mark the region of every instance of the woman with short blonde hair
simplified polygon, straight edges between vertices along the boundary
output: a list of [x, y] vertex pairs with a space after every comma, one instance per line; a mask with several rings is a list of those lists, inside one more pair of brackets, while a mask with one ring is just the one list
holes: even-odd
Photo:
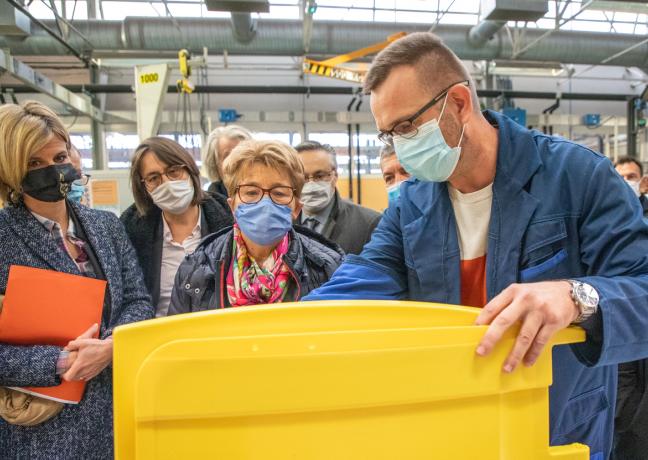
[[235, 216], [235, 226], [207, 237], [193, 254], [185, 259], [178, 270], [169, 313], [176, 314], [218, 308], [296, 301], [328, 280], [344, 258], [340, 248], [320, 235], [305, 228], [293, 227], [292, 223], [301, 210], [300, 192], [304, 182], [304, 170], [296, 151], [286, 144], [276, 141], [246, 141], [238, 145], [226, 160], [224, 166], [227, 187], [230, 195], [228, 202]]
[[[0, 456], [9, 455], [14, 458], [46, 459], [59, 458], [113, 459], [112, 408], [112, 331], [115, 326], [151, 318], [153, 311], [133, 249], [119, 220], [112, 213], [93, 210], [67, 199], [72, 182], [81, 177], [69, 158], [70, 138], [60, 120], [50, 109], [38, 102], [26, 102], [20, 105], [7, 104], [0, 106], [0, 197], [11, 204], [0, 211], [0, 292], [6, 292], [9, 267], [14, 264], [106, 280], [108, 284], [101, 323], [93, 325], [83, 334], [63, 347], [45, 344], [19, 345], [0, 343], [0, 387], [43, 387], [60, 385], [61, 381], [87, 381], [85, 392], [79, 404], [61, 404], [30, 396], [3, 390], [0, 397]], [[44, 411], [27, 413], [23, 409], [41, 407]]]
[[231, 155], [224, 161], [223, 168], [225, 178], [224, 182], [230, 196], [234, 196], [237, 188], [250, 166], [256, 163], [278, 171], [282, 171], [291, 184], [296, 197], [300, 198], [305, 179], [303, 165], [296, 151], [285, 143], [277, 141], [243, 141], [236, 149], [236, 155]]

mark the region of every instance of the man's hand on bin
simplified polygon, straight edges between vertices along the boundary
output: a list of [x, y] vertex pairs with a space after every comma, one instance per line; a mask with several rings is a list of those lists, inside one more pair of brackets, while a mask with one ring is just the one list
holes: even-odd
[[478, 317], [475, 324], [489, 326], [476, 351], [478, 355], [485, 356], [489, 354], [506, 331], [517, 323], [521, 323], [520, 331], [513, 348], [503, 366], [503, 372], [512, 372], [522, 360], [528, 367], [534, 364], [545, 346], [556, 332], [569, 326], [579, 315], [579, 310], [571, 297], [571, 285], [566, 280], [523, 284], [512, 284], [489, 302]]

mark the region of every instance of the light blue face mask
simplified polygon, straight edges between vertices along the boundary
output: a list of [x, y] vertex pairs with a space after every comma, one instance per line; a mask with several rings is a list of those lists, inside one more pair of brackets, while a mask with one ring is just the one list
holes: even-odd
[[397, 201], [400, 196], [400, 187], [402, 183], [402, 181], [401, 181], [387, 188], [388, 202], [390, 204], [393, 202]]
[[240, 204], [236, 209], [235, 213], [236, 221], [243, 234], [259, 245], [268, 246], [280, 241], [292, 227], [292, 211], [290, 207], [285, 205], [277, 205], [269, 197], [264, 197], [260, 202], [252, 204]]
[[460, 145], [463, 138], [465, 125], [463, 126], [458, 146], [452, 148], [448, 146], [438, 125], [445, 109], [447, 98], [447, 94], [439, 118], [433, 119], [425, 123], [418, 128], [418, 133], [413, 138], [405, 138], [401, 136], [394, 136], [393, 140], [396, 153], [400, 162], [407, 172], [419, 180], [433, 182], [444, 182], [450, 177], [456, 168], [460, 157], [461, 149]]
[[86, 186], [72, 183], [69, 191], [66, 198], [76, 203], [80, 203], [85, 193]]

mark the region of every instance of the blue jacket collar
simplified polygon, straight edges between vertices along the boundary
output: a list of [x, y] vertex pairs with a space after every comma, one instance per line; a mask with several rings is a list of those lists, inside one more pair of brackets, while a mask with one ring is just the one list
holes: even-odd
[[490, 123], [498, 129], [498, 147], [497, 170], [495, 179], [494, 188], [501, 186], [501, 182], [505, 181], [511, 185], [510, 191], [516, 191], [524, 187], [542, 165], [541, 159], [532, 132], [505, 116], [495, 111], [487, 110], [482, 113]]

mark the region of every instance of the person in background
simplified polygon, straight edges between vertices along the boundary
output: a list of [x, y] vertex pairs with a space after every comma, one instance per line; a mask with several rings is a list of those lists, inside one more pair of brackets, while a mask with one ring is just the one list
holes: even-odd
[[252, 139], [252, 134], [245, 128], [239, 125], [229, 125], [216, 128], [210, 133], [205, 143], [203, 159], [209, 179], [213, 182], [209, 186], [207, 191], [210, 193], [218, 193], [226, 197], [228, 192], [224, 184], [222, 165], [224, 161], [230, 153], [241, 141]]
[[[614, 446], [611, 459], [616, 460], [629, 460], [645, 458], [648, 448], [648, 360], [645, 359], [619, 364], [614, 437]], [[642, 208], [644, 217], [648, 217], [648, 200], [643, 194], [647, 178], [643, 176], [643, 166], [637, 159], [626, 156], [618, 159], [615, 164], [616, 171], [621, 175], [637, 197]]]
[[336, 187], [338, 178], [337, 171], [337, 163], [335, 150], [329, 145], [311, 141], [300, 143], [296, 148], [305, 171], [305, 181], [301, 196], [303, 204], [303, 210], [298, 219], [299, 223], [321, 234], [325, 237], [335, 242], [348, 254], [359, 254], [364, 246], [369, 240], [381, 217], [380, 213], [345, 200], [341, 199]]
[[296, 301], [328, 280], [342, 261], [343, 253], [338, 246], [315, 233], [303, 228], [292, 229], [292, 223], [301, 210], [300, 195], [304, 180], [303, 169], [296, 152], [288, 145], [275, 141], [246, 141], [237, 146], [224, 163], [225, 182], [230, 196], [228, 201], [237, 221], [233, 228], [225, 229], [204, 239], [196, 251], [181, 264], [175, 282], [169, 314], [185, 313], [210, 309]]
[[174, 281], [178, 267], [187, 255], [193, 253], [203, 237], [232, 225], [233, 219], [225, 197], [204, 193], [200, 186], [200, 175], [197, 165], [189, 153], [175, 141], [161, 137], [152, 137], [143, 141], [134, 152], [130, 173], [132, 191], [135, 202], [122, 214], [121, 219], [132, 242], [143, 270], [145, 283], [156, 309], [156, 317], [167, 316]]
[[400, 195], [400, 187], [401, 183], [411, 177], [410, 175], [400, 163], [392, 145], [385, 145], [381, 148], [380, 155], [380, 164], [381, 170], [385, 184], [386, 184], [389, 204], [397, 200]]
[[90, 175], [83, 172], [81, 155], [77, 148], [72, 143], [69, 150], [69, 154], [71, 162], [80, 177], [71, 184], [71, 188], [67, 198], [72, 201], [79, 203], [85, 206], [90, 206], [90, 201], [87, 187], [90, 177]]
[[648, 198], [643, 194], [648, 192], [648, 176], [644, 177], [642, 164], [636, 159], [628, 156], [625, 156], [618, 159], [615, 163], [615, 169], [624, 179], [631, 188], [641, 204], [644, 216], [648, 218]]
[[[80, 404], [66, 404], [58, 414], [34, 426], [15, 425], [0, 417], [0, 457], [39, 459], [113, 459], [112, 398], [112, 331], [117, 326], [152, 318], [153, 311], [136, 256], [120, 221], [111, 213], [91, 209], [65, 199], [71, 184], [80, 175], [71, 164], [69, 154], [70, 142], [68, 134], [60, 119], [48, 108], [37, 102], [25, 102], [21, 105], [5, 104], [0, 107], [0, 198], [11, 204], [0, 211], [0, 292], [4, 293], [7, 287], [8, 272], [11, 265], [19, 265], [102, 279], [108, 282], [101, 325], [95, 325], [66, 347], [43, 345], [18, 346], [0, 343], [0, 386], [42, 387], [59, 385], [62, 380], [73, 381], [84, 380], [88, 382]], [[98, 332], [99, 338], [91, 338]]]
[[[543, 351], [552, 356], [553, 382], [549, 390], [550, 424], [546, 432], [552, 446], [579, 442], [589, 446], [591, 459], [607, 459], [611, 453], [618, 363], [648, 357], [648, 224], [631, 192], [607, 158], [581, 145], [525, 128], [497, 111], [481, 111], [474, 82], [459, 58], [434, 34], [420, 31], [396, 40], [377, 55], [363, 82], [382, 142], [393, 145], [400, 161], [413, 178], [402, 183], [399, 200], [386, 210], [371, 240], [359, 256], [348, 256], [329, 282], [303, 300], [400, 299], [467, 305], [482, 308], [474, 323], [487, 329], [467, 364], [491, 354], [507, 334], [514, 338], [500, 367], [503, 373], [513, 373], [520, 365], [533, 366]], [[556, 333], [574, 323], [583, 328], [587, 338], [581, 343], [545, 350]]]

